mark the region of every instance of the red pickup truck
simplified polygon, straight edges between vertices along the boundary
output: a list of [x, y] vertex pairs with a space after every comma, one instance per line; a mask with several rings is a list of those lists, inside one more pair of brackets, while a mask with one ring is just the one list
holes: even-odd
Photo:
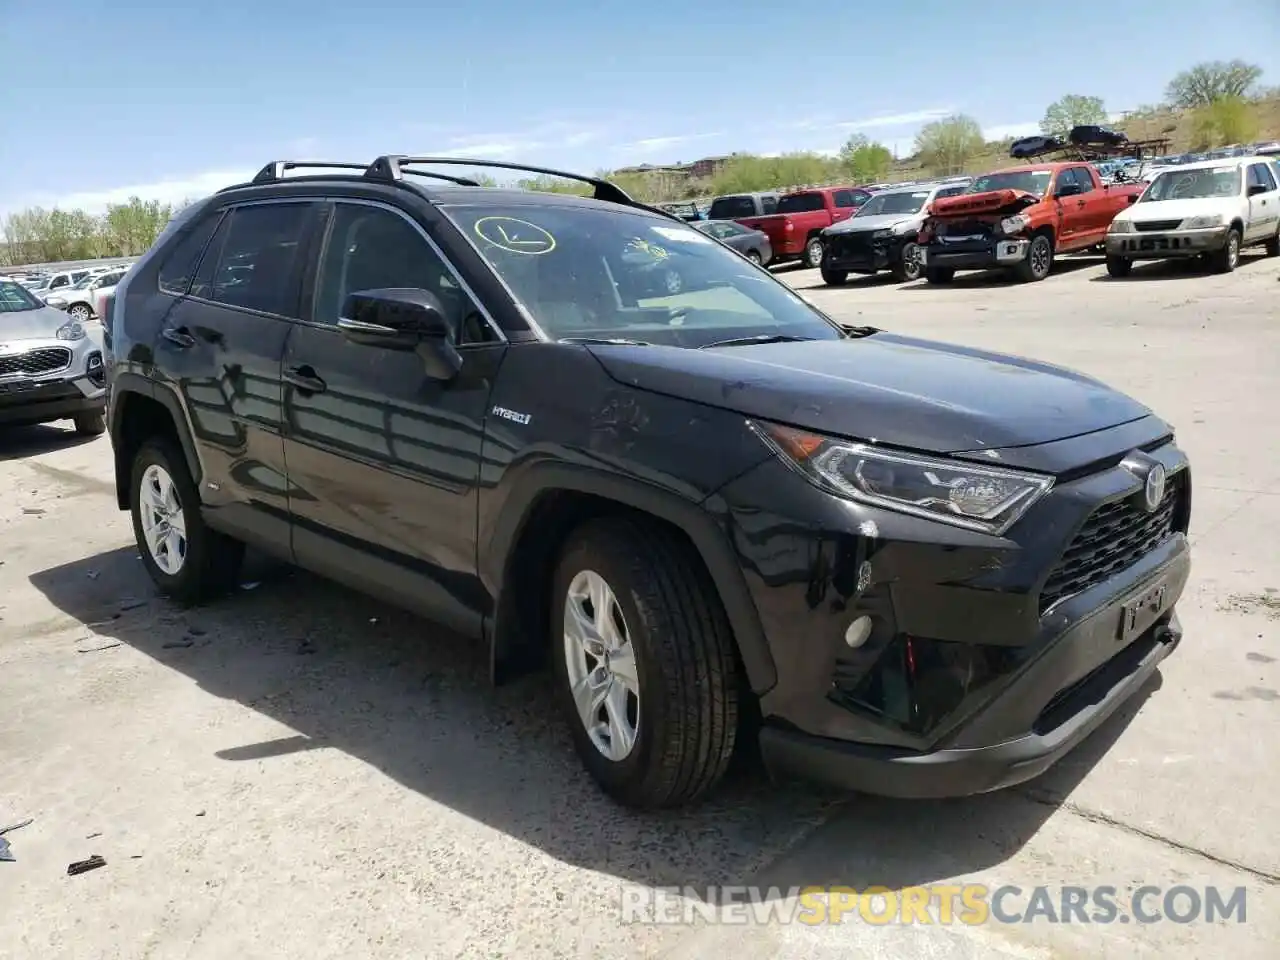
[[928, 283], [949, 283], [957, 270], [1008, 269], [1022, 282], [1043, 280], [1050, 272], [1056, 255], [1081, 251], [1104, 243], [1111, 220], [1142, 193], [1144, 183], [1104, 184], [1091, 164], [1075, 162], [1038, 164], [996, 171], [976, 178], [966, 193], [934, 201], [918, 237]]
[[873, 195], [869, 189], [850, 187], [825, 187], [785, 194], [778, 199], [777, 212], [773, 215], [736, 218], [739, 224], [764, 232], [769, 238], [776, 263], [799, 259], [808, 267], [815, 268], [821, 263], [823, 248], [821, 236], [822, 230], [853, 215]]

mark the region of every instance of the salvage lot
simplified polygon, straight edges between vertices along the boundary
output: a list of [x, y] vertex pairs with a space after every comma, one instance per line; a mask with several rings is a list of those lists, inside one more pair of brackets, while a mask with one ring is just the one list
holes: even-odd
[[[1280, 399], [1279, 261], [1250, 256], [1233, 276], [1207, 276], [1164, 265], [1138, 267], [1127, 281], [1108, 280], [1099, 260], [1064, 261], [1046, 282], [1026, 286], [965, 274], [950, 289], [857, 279], [841, 290], [822, 287], [816, 271], [782, 270], [778, 274], [839, 319], [1043, 358], [1087, 371], [1134, 394], [1173, 421], [1195, 467], [1194, 575], [1179, 611], [1188, 636], [1143, 696], [1043, 779], [1004, 793], [954, 802], [909, 804], [768, 784], [746, 769], [704, 806], [682, 815], [640, 816], [611, 807], [582, 773], [541, 676], [491, 692], [484, 655], [417, 620], [303, 574], [266, 566], [247, 572], [258, 584], [213, 607], [184, 613], [153, 597], [124, 515], [115, 511], [108, 442], [78, 443], [58, 428], [23, 431], [0, 438], [0, 528], [5, 548], [0, 569], [0, 752], [9, 775], [0, 786], [0, 826], [32, 816], [34, 823], [7, 835], [18, 862], [0, 864], [0, 927], [14, 957], [661, 956], [813, 957], [1272, 956], [1280, 935], [1280, 798], [1275, 741], [1280, 699], [1280, 455], [1274, 412]], [[872, 927], [853, 919], [838, 927], [662, 927], [618, 924], [623, 884], [914, 885], [958, 878], [991, 884], [1247, 886], [1245, 925]], [[108, 866], [70, 879], [65, 866], [96, 852]]]

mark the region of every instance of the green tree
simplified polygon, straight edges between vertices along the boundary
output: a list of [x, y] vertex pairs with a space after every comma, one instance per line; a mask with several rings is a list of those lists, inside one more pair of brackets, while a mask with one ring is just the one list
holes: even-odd
[[1046, 135], [1065, 138], [1073, 126], [1089, 124], [1104, 124], [1107, 120], [1107, 115], [1102, 98], [1073, 94], [1067, 94], [1048, 107], [1040, 124], [1041, 131]]
[[1195, 109], [1192, 115], [1191, 145], [1193, 149], [1203, 149], [1252, 140], [1257, 134], [1259, 125], [1253, 105], [1239, 95], [1228, 95], [1219, 97], [1208, 104]]
[[893, 163], [893, 155], [884, 145], [869, 140], [865, 135], [858, 134], [851, 137], [840, 151], [839, 160], [846, 173], [857, 183], [869, 183], [881, 180], [886, 176]]
[[970, 116], [958, 114], [925, 125], [918, 134], [915, 141], [916, 152], [922, 164], [938, 175], [947, 175], [961, 172], [969, 161], [983, 151], [985, 144], [980, 125]]
[[160, 232], [172, 217], [173, 211], [171, 206], [155, 200], [145, 201], [134, 195], [126, 203], [109, 205], [103, 219], [104, 246], [109, 256], [131, 256], [138, 255], [149, 249]]
[[1178, 74], [1169, 83], [1166, 90], [1166, 98], [1173, 106], [1186, 109], [1206, 107], [1223, 97], [1246, 98], [1262, 74], [1262, 68], [1238, 59], [1230, 61], [1215, 61], [1202, 63]]

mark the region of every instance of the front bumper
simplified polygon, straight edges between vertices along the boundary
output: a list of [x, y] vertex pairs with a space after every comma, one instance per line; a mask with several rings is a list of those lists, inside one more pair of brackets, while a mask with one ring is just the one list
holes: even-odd
[[1106, 252], [1108, 256], [1132, 260], [1165, 259], [1184, 257], [1194, 257], [1221, 250], [1226, 245], [1227, 231], [1225, 227], [1197, 230], [1180, 230], [1160, 232], [1109, 233], [1106, 240]]
[[[0, 425], [17, 425], [43, 423], [105, 409], [107, 391], [101, 339], [94, 334], [77, 341], [65, 341], [54, 339], [21, 341], [18, 349], [9, 349], [0, 359]], [[47, 363], [27, 362], [26, 357], [45, 357], [48, 350], [67, 350], [66, 364], [45, 370]]]
[[[724, 510], [777, 672], [777, 683], [761, 695], [761, 751], [771, 772], [802, 776], [865, 792], [906, 797], [938, 797], [985, 792], [1036, 776], [1082, 740], [1142, 686], [1181, 635], [1174, 609], [1189, 577], [1190, 555], [1185, 533], [1190, 513], [1191, 480], [1184, 455], [1162, 436], [1160, 424], [1117, 428], [1092, 439], [1093, 455], [1107, 442], [1117, 448], [1101, 457], [1112, 465], [1058, 485], [1001, 539], [828, 497], [780, 463], [766, 463], [722, 490]], [[1168, 496], [1151, 515], [1134, 506], [1142, 484], [1120, 461], [1133, 449], [1164, 465], [1170, 476]], [[850, 648], [850, 625], [865, 615], [875, 624], [868, 640]], [[1052, 444], [1046, 458], [1080, 452], [1074, 439]]]
[[921, 251], [921, 263], [928, 268], [967, 270], [979, 270], [1014, 266], [1026, 259], [1029, 245], [1028, 239], [992, 238], [979, 240], [969, 240], [953, 243], [935, 241]]
[[898, 259], [907, 238], [903, 236], [888, 236], [876, 237], [874, 231], [865, 231], [824, 235], [824, 252], [823, 269], [871, 274], [890, 268]]

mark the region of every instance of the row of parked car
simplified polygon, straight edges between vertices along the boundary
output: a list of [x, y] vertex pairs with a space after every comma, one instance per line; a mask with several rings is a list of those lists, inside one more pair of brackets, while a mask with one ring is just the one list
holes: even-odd
[[734, 236], [736, 247], [768, 250], [763, 263], [797, 261], [819, 270], [827, 285], [843, 285], [850, 275], [888, 271], [899, 280], [948, 284], [959, 270], [1005, 269], [1021, 281], [1034, 282], [1048, 277], [1058, 256], [1086, 252], [1102, 252], [1112, 276], [1125, 277], [1137, 260], [1196, 257], [1222, 273], [1234, 270], [1245, 247], [1264, 244], [1269, 254], [1280, 254], [1280, 155], [1246, 153], [1187, 162], [1133, 161], [1145, 175], [1138, 176], [1108, 161], [1029, 159], [1020, 165], [969, 178], [864, 187], [820, 187], [782, 194], [763, 192], [716, 197], [698, 228], [715, 235], [732, 228], [716, 226], [730, 221], [748, 232]]
[[131, 261], [105, 264], [53, 272], [22, 272], [11, 274], [4, 278], [18, 283], [48, 305], [64, 311], [74, 320], [81, 323], [102, 318], [105, 301], [131, 266]]

